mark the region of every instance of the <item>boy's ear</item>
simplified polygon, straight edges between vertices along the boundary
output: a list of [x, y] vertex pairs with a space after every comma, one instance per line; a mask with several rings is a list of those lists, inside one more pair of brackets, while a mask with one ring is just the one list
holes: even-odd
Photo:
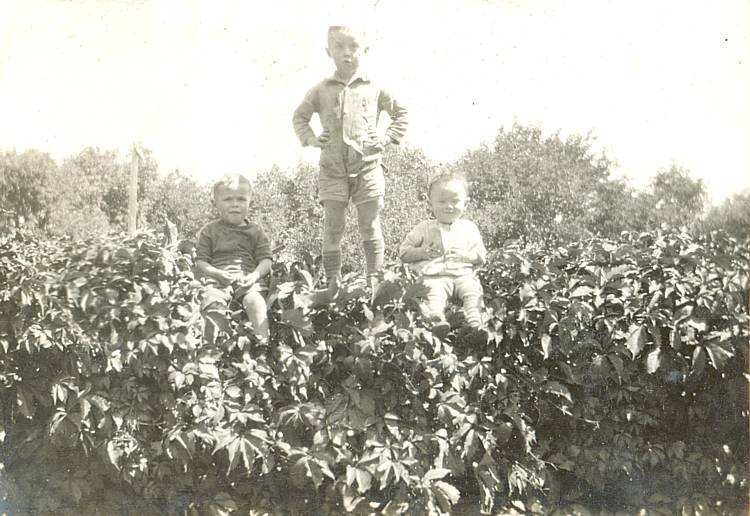
[[330, 50], [328, 46], [325, 49], [326, 55], [331, 58], [332, 58]]

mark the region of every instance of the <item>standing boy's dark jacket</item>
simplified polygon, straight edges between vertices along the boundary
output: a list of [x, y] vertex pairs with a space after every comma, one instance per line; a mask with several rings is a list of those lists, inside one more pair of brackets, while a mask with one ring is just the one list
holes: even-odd
[[381, 164], [382, 153], [379, 147], [371, 145], [368, 131], [376, 129], [379, 116], [382, 111], [388, 112], [391, 122], [385, 134], [393, 143], [399, 143], [407, 128], [407, 111], [387, 92], [377, 87], [364, 74], [357, 74], [347, 84], [334, 76], [325, 79], [312, 88], [295, 111], [293, 117], [293, 123], [296, 134], [303, 145], [310, 145], [316, 138], [310, 126], [310, 121], [314, 113], [318, 113], [323, 129], [329, 131], [330, 139], [321, 149], [320, 162], [320, 173], [332, 177], [352, 177], [374, 169]]

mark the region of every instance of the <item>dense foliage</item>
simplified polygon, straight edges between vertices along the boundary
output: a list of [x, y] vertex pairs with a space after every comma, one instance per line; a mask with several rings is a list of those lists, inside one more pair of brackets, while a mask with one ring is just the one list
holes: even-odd
[[[678, 232], [651, 232], [565, 245], [545, 253], [508, 247], [496, 250], [482, 276], [489, 330], [484, 334], [463, 328], [459, 311], [452, 315], [453, 328], [446, 334], [434, 332], [415, 308], [422, 291], [407, 274], [392, 271], [371, 303], [359, 276], [346, 277], [343, 298], [329, 308], [311, 309], [304, 299], [315, 275], [304, 263], [280, 260], [275, 265], [271, 299], [272, 337], [268, 350], [257, 345], [238, 313], [212, 313], [205, 323], [198, 311], [202, 286], [192, 276], [190, 255], [178, 252], [176, 243], [144, 234], [128, 240], [117, 236], [87, 241], [40, 240], [18, 232], [0, 239], [0, 506], [9, 513], [110, 514], [122, 512], [212, 514], [439, 513], [462, 510], [573, 513], [579, 506], [670, 514], [738, 513], [746, 503], [748, 446], [745, 369], [748, 337], [748, 248], [718, 232], [701, 238]], [[203, 341], [203, 324], [216, 324], [221, 331], [214, 342]]]

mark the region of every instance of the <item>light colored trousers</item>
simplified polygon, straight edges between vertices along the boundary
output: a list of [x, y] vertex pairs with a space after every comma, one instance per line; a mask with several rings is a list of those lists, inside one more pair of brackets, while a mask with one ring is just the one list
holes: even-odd
[[470, 326], [477, 327], [481, 325], [481, 309], [483, 293], [481, 283], [474, 273], [458, 277], [449, 275], [431, 276], [422, 276], [422, 283], [427, 287], [428, 291], [423, 309], [427, 316], [445, 320], [445, 310], [448, 299], [455, 297], [462, 300], [465, 319]]

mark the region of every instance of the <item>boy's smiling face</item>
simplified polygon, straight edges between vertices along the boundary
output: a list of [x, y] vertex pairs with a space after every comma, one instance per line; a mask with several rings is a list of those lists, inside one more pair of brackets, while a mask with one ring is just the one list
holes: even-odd
[[459, 180], [452, 179], [446, 182], [435, 184], [430, 194], [430, 205], [435, 216], [440, 223], [446, 224], [450, 224], [459, 218], [465, 212], [468, 199], [468, 195], [464, 183]]
[[223, 185], [217, 188], [214, 198], [214, 202], [221, 220], [230, 225], [241, 225], [249, 213], [250, 187], [244, 183], [240, 183], [234, 187], [230, 187]]
[[338, 30], [331, 33], [328, 39], [328, 46], [326, 50], [328, 56], [332, 58], [339, 74], [346, 78], [351, 78], [358, 71], [362, 57], [366, 54], [367, 48], [362, 40], [362, 37], [357, 35], [354, 31], [344, 30]]

